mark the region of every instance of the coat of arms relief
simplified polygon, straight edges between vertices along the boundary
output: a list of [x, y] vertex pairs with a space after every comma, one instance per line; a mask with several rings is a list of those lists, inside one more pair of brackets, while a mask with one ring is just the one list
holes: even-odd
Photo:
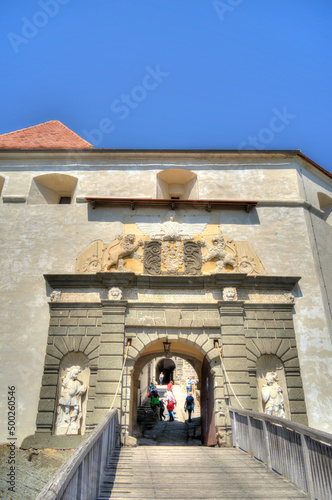
[[165, 222], [156, 222], [156, 218], [151, 216], [137, 216], [133, 218], [134, 224], [129, 225], [132, 232], [119, 236], [106, 245], [100, 239], [94, 242], [78, 256], [76, 271], [80, 273], [86, 273], [126, 271], [155, 275], [172, 274], [196, 275], [226, 272], [235, 273], [258, 274], [263, 271], [263, 266], [249, 243], [244, 241], [238, 242], [229, 239], [220, 232], [216, 234], [209, 234], [209, 216], [183, 216], [181, 222], [177, 222], [175, 213], [171, 212]]

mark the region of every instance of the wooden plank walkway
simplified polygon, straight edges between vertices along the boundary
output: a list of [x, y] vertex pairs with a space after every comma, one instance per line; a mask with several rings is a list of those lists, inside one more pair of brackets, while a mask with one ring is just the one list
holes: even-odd
[[308, 498], [308, 496], [282, 477], [268, 470], [266, 466], [258, 461], [250, 458], [247, 454], [236, 449], [226, 448], [192, 447], [184, 446], [140, 446], [136, 448], [122, 448], [113, 455], [105, 472], [100, 495], [97, 500], [114, 499], [169, 499], [173, 500], [198, 499], [210, 500], [215, 499], [254, 499], [279, 500]]

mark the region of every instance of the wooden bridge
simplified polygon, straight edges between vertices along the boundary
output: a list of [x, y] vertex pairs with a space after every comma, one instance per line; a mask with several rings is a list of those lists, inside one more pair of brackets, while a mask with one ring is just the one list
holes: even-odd
[[215, 448], [199, 446], [141, 446], [134, 448], [116, 448], [117, 410], [110, 411], [103, 420], [62, 466], [52, 480], [40, 493], [36, 500], [53, 500], [160, 499], [260, 499], [277, 500], [304, 498], [332, 500], [332, 435], [315, 430], [287, 420], [230, 407], [234, 448]]

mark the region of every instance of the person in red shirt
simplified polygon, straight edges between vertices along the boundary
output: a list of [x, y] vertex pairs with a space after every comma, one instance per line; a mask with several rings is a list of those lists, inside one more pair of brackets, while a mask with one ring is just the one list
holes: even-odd
[[171, 391], [174, 392], [172, 391], [173, 385], [173, 381], [170, 381], [167, 386], [167, 391]]
[[169, 417], [169, 421], [174, 421], [174, 415], [173, 411], [174, 409], [174, 405], [172, 401], [168, 401], [167, 404], [167, 408]]

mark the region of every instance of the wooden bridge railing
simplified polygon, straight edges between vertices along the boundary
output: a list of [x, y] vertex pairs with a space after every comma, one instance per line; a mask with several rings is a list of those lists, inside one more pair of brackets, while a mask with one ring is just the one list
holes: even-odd
[[108, 458], [116, 446], [117, 414], [117, 409], [110, 410], [98, 425], [92, 432], [70, 456], [59, 469], [52, 479], [43, 489], [35, 500], [71, 500], [75, 499], [86, 500], [90, 500], [98, 497], [100, 484]]
[[233, 439], [233, 446], [248, 452], [251, 456], [267, 464], [268, 468], [281, 474], [309, 494], [310, 498], [314, 500], [332, 500], [332, 435], [282, 418], [269, 416], [262, 413], [258, 413], [233, 407], [229, 407], [232, 425]]

